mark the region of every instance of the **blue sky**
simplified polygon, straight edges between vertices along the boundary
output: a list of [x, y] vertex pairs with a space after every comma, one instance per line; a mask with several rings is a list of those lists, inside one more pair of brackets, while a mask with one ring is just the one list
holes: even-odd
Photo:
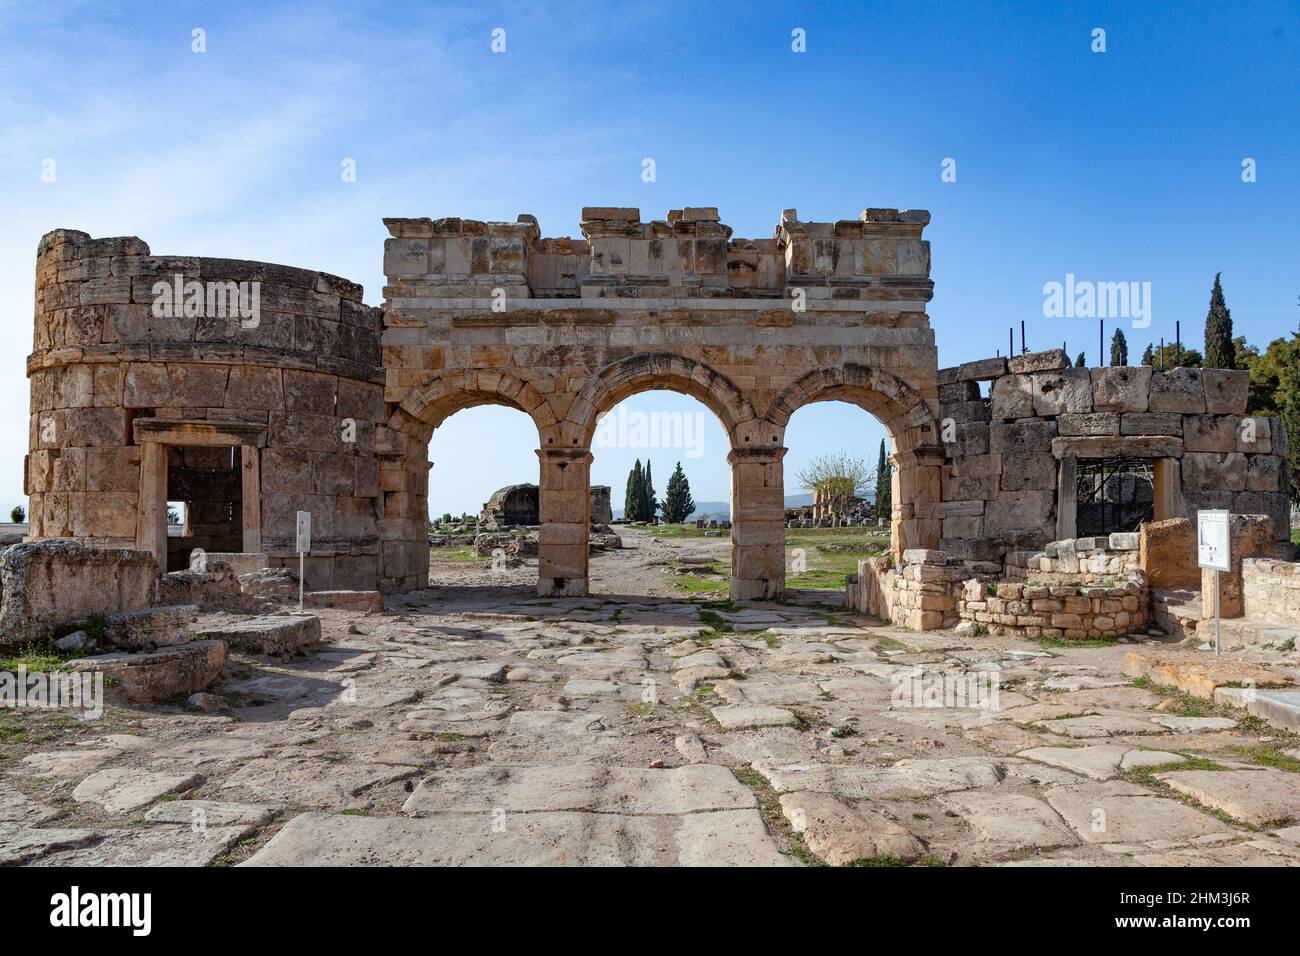
[[[1071, 274], [1096, 281], [1151, 282], [1152, 327], [1128, 332], [1133, 358], [1182, 319], [1184, 340], [1199, 345], [1212, 278], [1219, 270], [1238, 333], [1262, 344], [1298, 325], [1300, 13], [1296, 3], [830, 3], [218, 4], [0, 3], [0, 305], [9, 319], [0, 328], [0, 401], [13, 412], [0, 421], [0, 506], [20, 503], [35, 245], [53, 227], [144, 238], [157, 253], [247, 257], [327, 270], [364, 283], [368, 302], [381, 302], [382, 216], [452, 215], [503, 220], [533, 212], [546, 235], [575, 234], [582, 205], [637, 205], [648, 219], [684, 205], [716, 205], [737, 236], [769, 236], [785, 206], [807, 219], [853, 218], [866, 205], [930, 209], [935, 293], [930, 312], [944, 366], [1006, 350], [1006, 327], [1026, 320], [1030, 348], [1067, 344], [1096, 362], [1096, 320], [1043, 318], [1043, 284]], [[479, 408], [456, 415], [433, 440], [432, 508], [475, 511], [493, 487], [536, 475], [535, 441], [518, 412]], [[788, 432], [787, 478], [818, 450], [847, 447], [874, 462], [881, 429], [864, 411], [833, 404], [801, 411]], [[686, 462], [697, 500], [726, 500], [729, 486], [722, 435], [710, 415], [703, 456]], [[634, 451], [599, 454], [592, 480], [621, 488]], [[641, 410], [703, 409], [689, 400], [651, 394], [628, 400]], [[652, 455], [661, 490], [677, 453]], [[344, 184], [338, 172], [345, 157], [357, 160], [357, 182]], [[191, 30], [207, 30], [207, 53], [191, 53]], [[506, 29], [506, 53], [491, 53], [491, 30]], [[642, 158], [656, 159], [657, 182], [641, 182]], [[1242, 183], [1243, 158], [1257, 161], [1258, 181]], [[943, 159], [956, 159], [957, 181], [940, 182]], [[1106, 29], [1106, 53], [1092, 53], [1092, 29]], [[791, 51], [792, 29], [806, 30], [807, 52]], [[56, 160], [57, 181], [41, 182], [41, 162]]]

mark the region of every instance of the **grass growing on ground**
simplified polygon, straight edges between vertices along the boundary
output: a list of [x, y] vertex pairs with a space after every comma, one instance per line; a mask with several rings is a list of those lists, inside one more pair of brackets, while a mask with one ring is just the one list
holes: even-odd
[[787, 560], [794, 561], [796, 548], [801, 550], [805, 568], [799, 572], [787, 574], [786, 586], [794, 588], [841, 590], [846, 586], [846, 575], [857, 572], [858, 561], [863, 558], [879, 556], [890, 551], [890, 536], [868, 528], [824, 528], [786, 529], [785, 540]]
[[29, 672], [47, 672], [61, 670], [64, 662], [84, 656], [84, 652], [78, 651], [67, 653], [46, 647], [29, 644], [13, 656], [0, 658], [0, 671], [15, 672], [21, 666]]
[[1177, 709], [1163, 712], [1174, 716], [1191, 717], [1204, 717], [1213, 716], [1216, 709], [1211, 701], [1187, 693], [1177, 688], [1156, 683], [1145, 677], [1136, 677], [1131, 682], [1131, 686], [1147, 690], [1167, 699], [1176, 700], [1178, 704]]
[[490, 561], [489, 557], [479, 558], [471, 547], [430, 547], [430, 559], [435, 562], [456, 563], [473, 563], [479, 561]]
[[1300, 760], [1283, 753], [1275, 746], [1261, 746], [1255, 747], [1241, 746], [1230, 749], [1246, 759], [1265, 767], [1291, 772], [1300, 773]]
[[1114, 646], [1119, 643], [1116, 639], [1102, 638], [1086, 638], [1074, 639], [1040, 636], [1032, 639], [1035, 643], [1046, 648], [1052, 648], [1109, 647]]

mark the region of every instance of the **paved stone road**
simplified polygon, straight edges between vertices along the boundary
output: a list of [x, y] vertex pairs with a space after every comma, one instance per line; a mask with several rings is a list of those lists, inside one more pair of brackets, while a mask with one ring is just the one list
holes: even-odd
[[[1011, 639], [900, 631], [852, 618], [830, 605], [766, 605], [728, 611], [671, 599], [546, 601], [517, 590], [445, 589], [390, 598], [388, 614], [322, 611], [326, 646], [283, 664], [236, 656], [231, 675], [212, 689], [230, 709], [208, 715], [177, 706], [111, 711], [104, 720], [83, 724], [35, 713], [4, 714], [0, 767], [0, 864], [703, 864], [790, 865], [855, 862], [945, 864], [1300, 865], [1300, 741], [1250, 719], [1138, 685], [1123, 675], [1123, 647], [1057, 648]], [[1300, 672], [1295, 653], [1258, 652], [1285, 672]]]

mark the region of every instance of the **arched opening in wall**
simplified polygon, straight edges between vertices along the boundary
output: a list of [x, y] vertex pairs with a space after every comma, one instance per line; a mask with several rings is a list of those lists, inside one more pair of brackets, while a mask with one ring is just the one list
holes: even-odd
[[821, 400], [802, 406], [791, 415], [785, 431], [786, 553], [786, 589], [844, 592], [847, 574], [856, 573], [858, 560], [888, 554], [892, 548], [891, 519], [894, 485], [893, 467], [889, 460], [894, 451], [894, 440], [880, 420], [856, 404], [842, 400]]
[[429, 441], [428, 509], [429, 535], [429, 586], [437, 588], [512, 588], [534, 595], [538, 577], [539, 475], [539, 436], [533, 420], [521, 410], [498, 404], [480, 404], [455, 411], [436, 426]]
[[[731, 573], [731, 503], [730, 438], [718, 415], [698, 399], [676, 391], [652, 388], [623, 398], [600, 413], [592, 438], [590, 479], [593, 503], [590, 535], [589, 586], [591, 593], [721, 601], [728, 599]], [[607, 501], [610, 518], [597, 513], [596, 501]]]

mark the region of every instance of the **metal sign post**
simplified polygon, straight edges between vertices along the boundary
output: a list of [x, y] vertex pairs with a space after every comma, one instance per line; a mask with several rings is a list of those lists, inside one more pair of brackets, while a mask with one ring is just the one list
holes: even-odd
[[304, 613], [305, 554], [311, 549], [311, 512], [299, 511], [296, 514], [296, 548], [300, 561], [298, 613]]
[[1218, 656], [1221, 650], [1220, 631], [1220, 589], [1219, 572], [1231, 570], [1229, 511], [1223, 510], [1202, 510], [1197, 512], [1198, 566], [1213, 570], [1215, 626], [1215, 652]]

